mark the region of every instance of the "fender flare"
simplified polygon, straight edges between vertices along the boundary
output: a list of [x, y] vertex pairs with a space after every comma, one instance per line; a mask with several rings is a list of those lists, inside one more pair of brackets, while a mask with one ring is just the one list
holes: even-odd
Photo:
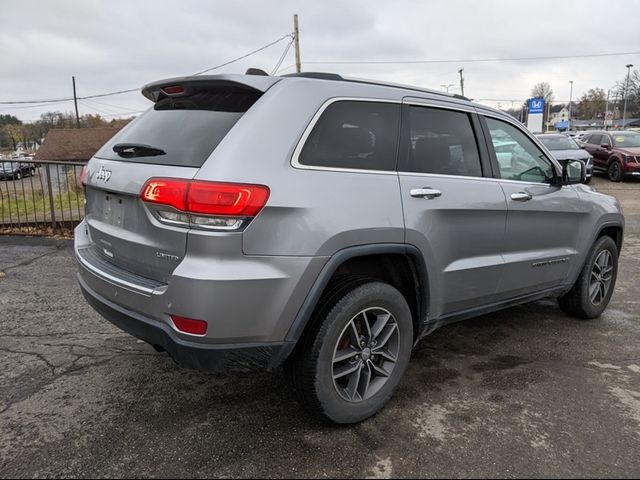
[[[425, 329], [427, 316], [429, 296], [429, 280], [425, 260], [419, 249], [413, 245], [401, 243], [380, 243], [382, 244], [359, 245], [345, 248], [332, 255], [319, 274], [307, 295], [294, 320], [285, 338], [285, 343], [278, 355], [272, 358], [269, 365], [269, 369], [273, 369], [281, 365], [293, 351], [301, 337], [327, 285], [339, 267], [348, 260], [359, 257], [375, 255], [393, 254], [408, 255], [413, 258], [419, 280], [423, 291], [427, 292], [425, 300], [421, 302], [420, 310], [421, 320], [421, 329]], [[420, 336], [421, 330], [415, 335]]]

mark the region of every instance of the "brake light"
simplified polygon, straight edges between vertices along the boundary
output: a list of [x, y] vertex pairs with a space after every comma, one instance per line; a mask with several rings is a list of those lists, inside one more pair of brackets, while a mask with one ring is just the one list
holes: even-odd
[[81, 170], [79, 179], [81, 187], [85, 187], [87, 184], [88, 173], [88, 169], [87, 165], [84, 165]]
[[208, 325], [206, 321], [191, 319], [187, 318], [176, 315], [171, 315], [171, 318], [175, 326], [179, 331], [190, 334], [197, 335], [205, 335], [208, 329]]
[[185, 93], [185, 89], [181, 86], [176, 85], [174, 86], [170, 86], [162, 88], [163, 92], [168, 95], [177, 95]]
[[185, 180], [161, 179], [152, 179], [147, 181], [142, 190], [141, 195], [142, 200], [146, 202], [170, 206], [181, 211], [186, 211], [186, 201], [189, 185], [189, 181]]
[[[152, 178], [146, 182], [141, 191], [140, 197], [145, 202], [159, 206], [155, 211], [159, 220], [171, 224], [186, 224], [199, 228], [231, 230], [236, 230], [260, 212], [267, 202], [270, 192], [269, 188], [263, 185], [227, 183], [179, 179]], [[161, 206], [173, 207], [174, 211], [163, 210]]]

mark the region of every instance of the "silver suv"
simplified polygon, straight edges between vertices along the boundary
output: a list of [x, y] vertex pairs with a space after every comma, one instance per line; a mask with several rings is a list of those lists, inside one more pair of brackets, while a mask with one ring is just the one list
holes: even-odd
[[[509, 116], [459, 97], [410, 87], [347, 79], [331, 74], [302, 74], [280, 77], [253, 74], [178, 78], [152, 83], [141, 91], [155, 105], [119, 133], [92, 158], [82, 176], [86, 189], [86, 219], [76, 230], [75, 251], [79, 265], [79, 282], [89, 303], [110, 322], [170, 355], [180, 365], [208, 371], [284, 367], [285, 375], [304, 407], [324, 421], [353, 424], [373, 415], [390, 399], [406, 369], [415, 343], [437, 328], [462, 319], [546, 297], [557, 297], [564, 312], [583, 319], [600, 316], [614, 292], [624, 221], [618, 202], [583, 185], [584, 163], [572, 160], [561, 166], [535, 137]], [[495, 146], [507, 141], [519, 145], [508, 158], [497, 157]]]

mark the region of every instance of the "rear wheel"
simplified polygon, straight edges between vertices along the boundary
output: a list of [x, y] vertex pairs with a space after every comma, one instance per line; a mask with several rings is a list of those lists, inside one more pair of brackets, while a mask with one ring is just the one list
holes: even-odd
[[352, 424], [366, 419], [378, 412], [391, 398], [408, 365], [413, 344], [413, 326], [410, 310], [402, 294], [389, 284], [356, 277], [343, 280], [338, 288], [329, 288], [330, 293], [321, 300], [321, 306], [314, 316], [312, 322], [293, 355], [285, 365], [285, 375], [299, 401], [308, 412], [327, 423]]
[[617, 277], [618, 265], [618, 252], [616, 244], [611, 237], [603, 236], [595, 243], [575, 284], [567, 294], [559, 298], [559, 304], [563, 311], [572, 316], [584, 319], [591, 319], [597, 317], [605, 310], [609, 303], [614, 290]]
[[610, 164], [608, 170], [608, 175], [610, 180], [614, 182], [620, 182], [622, 179], [622, 167], [619, 161], [613, 160]]

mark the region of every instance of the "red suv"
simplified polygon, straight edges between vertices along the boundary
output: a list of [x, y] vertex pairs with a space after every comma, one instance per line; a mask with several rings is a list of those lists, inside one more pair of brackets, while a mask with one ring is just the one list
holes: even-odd
[[610, 132], [608, 131], [600, 131], [586, 133], [582, 140], [584, 147], [594, 158], [594, 172], [606, 172], [611, 181], [618, 182], [622, 180], [626, 177], [631, 177], [640, 178], [640, 133], [631, 131]]

